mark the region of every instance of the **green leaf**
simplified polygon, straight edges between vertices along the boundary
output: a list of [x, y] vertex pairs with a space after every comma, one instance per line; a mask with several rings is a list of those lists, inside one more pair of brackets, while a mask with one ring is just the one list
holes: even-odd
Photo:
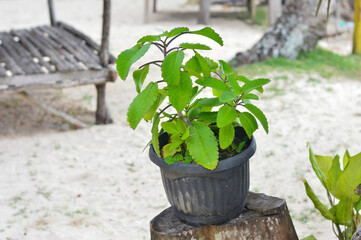
[[222, 104], [219, 99], [220, 98], [215, 97], [213, 98], [203, 98], [198, 101], [199, 104], [202, 105], [207, 106], [211, 106], [213, 107], [222, 105]]
[[215, 112], [202, 112], [198, 114], [199, 120], [202, 121], [207, 124], [216, 123], [217, 119], [217, 114], [219, 113]]
[[170, 165], [178, 161], [177, 158], [173, 157], [172, 155], [168, 155], [168, 156], [164, 158], [165, 163], [169, 164]]
[[152, 141], [153, 147], [156, 153], [160, 158], [161, 156], [159, 148], [159, 141], [158, 137], [159, 137], [158, 127], [160, 120], [159, 114], [157, 113], [156, 113], [153, 118], [153, 123], [151, 131], [152, 135]]
[[117, 60], [116, 61], [116, 66], [119, 76], [124, 80], [127, 78], [131, 65], [141, 58], [148, 50], [150, 46], [150, 42], [141, 47], [137, 45], [132, 48], [129, 49], [124, 51], [119, 55]]
[[256, 79], [252, 81], [248, 82], [243, 85], [241, 89], [244, 94], [251, 92], [253, 90], [263, 86], [264, 85], [270, 82], [270, 80], [269, 79], [265, 79], [259, 78], [261, 79]]
[[307, 195], [311, 200], [313, 203], [316, 209], [318, 209], [320, 212], [326, 219], [334, 221], [335, 219], [331, 212], [328, 209], [324, 204], [322, 204], [306, 180], [307, 179], [304, 179], [304, 183]]
[[219, 60], [220, 65], [221, 69], [221, 70], [225, 75], [229, 75], [233, 73], [234, 71], [225, 61], [221, 60]]
[[175, 123], [169, 122], [162, 122], [161, 125], [163, 130], [168, 133], [171, 134], [180, 134], [180, 133], [177, 128]]
[[211, 59], [207, 57], [204, 57], [207, 62], [209, 67], [212, 72], [216, 72], [218, 68], [218, 64], [214, 61]]
[[149, 42], [158, 41], [160, 40], [160, 36], [158, 35], [149, 35], [145, 36], [139, 39], [137, 43], [140, 44], [138, 43], [142, 43]]
[[145, 67], [139, 70], [134, 71], [133, 74], [133, 79], [135, 83], [136, 87], [136, 90], [139, 94], [141, 91], [141, 90], [143, 83], [145, 79], [148, 74], [149, 70], [149, 65], [146, 65]]
[[150, 120], [154, 117], [153, 116], [157, 110], [160, 105], [161, 105], [164, 100], [166, 96], [163, 94], [158, 94], [157, 100], [154, 103], [144, 116], [143, 119], [146, 120]]
[[182, 136], [181, 138], [183, 141], [187, 139], [189, 137], [190, 131], [188, 127], [187, 128], [185, 132]]
[[228, 105], [223, 105], [219, 110], [217, 116], [217, 124], [218, 128], [221, 128], [226, 126], [234, 121], [236, 117], [236, 110], [232, 107]]
[[[315, 173], [320, 180], [323, 186], [326, 187], [325, 184], [327, 182], [327, 178], [326, 173], [327, 175], [328, 171], [325, 173], [322, 171], [318, 163], [316, 156], [314, 155], [311, 147], [309, 147], [309, 158], [313, 169]], [[326, 161], [330, 160], [326, 158], [322, 160], [328, 160]], [[330, 167], [332, 164], [332, 157], [331, 159], [331, 163]], [[326, 165], [324, 162], [323, 165]], [[320, 158], [321, 160], [323, 159], [321, 158]], [[325, 169], [325, 167], [322, 168]]]
[[224, 91], [219, 98], [220, 102], [225, 103], [236, 100], [237, 98], [237, 97], [233, 92], [229, 91]]
[[343, 158], [343, 169], [345, 169], [349, 161], [350, 155], [348, 151], [349, 150], [346, 150]]
[[215, 78], [206, 78], [203, 80], [200, 79], [196, 80], [196, 83], [202, 86], [210, 87], [219, 91], [222, 92], [229, 90], [231, 89], [222, 81]]
[[259, 100], [259, 97], [256, 95], [252, 93], [248, 93], [248, 94], [243, 95], [242, 100], [245, 99]]
[[327, 174], [327, 182], [326, 182], [328, 189], [336, 198], [341, 199], [343, 195], [338, 185], [337, 184], [339, 177], [340, 176], [342, 172], [340, 167], [339, 156], [337, 155], [333, 158], [332, 163], [332, 165], [330, 169]]
[[224, 149], [225, 149], [230, 146], [234, 139], [235, 135], [235, 131], [233, 125], [234, 124], [228, 124], [228, 125], [224, 127], [219, 129], [219, 143], [221, 148]]
[[169, 84], [167, 85], [178, 85], [180, 80], [180, 73], [181, 69], [180, 68], [182, 64], [184, 57], [184, 52], [182, 51], [174, 51], [167, 55], [164, 60], [161, 68], [163, 80]]
[[179, 83], [179, 84], [174, 86], [170, 85], [168, 86], [169, 94], [169, 99], [173, 106], [177, 111], [182, 111], [187, 105], [190, 101], [192, 96], [192, 81], [190, 77], [187, 72], [182, 72], [180, 73], [181, 79]]
[[318, 240], [312, 235], [310, 235], [306, 237], [301, 239], [302, 240]]
[[205, 58], [202, 57], [199, 53], [195, 52], [195, 55], [201, 68], [201, 72], [203, 73], [203, 77], [210, 77], [211, 75], [210, 69], [208, 63]]
[[192, 124], [193, 126], [190, 127], [190, 135], [185, 141], [190, 154], [196, 163], [208, 169], [215, 169], [217, 165], [218, 161], [218, 144], [216, 138], [213, 133], [211, 129], [207, 126], [205, 124], [193, 121]]
[[184, 134], [187, 128], [187, 126], [182, 119], [178, 118], [176, 120], [176, 126], [178, 131], [182, 134]]
[[197, 43], [181, 43], [179, 46], [182, 48], [186, 49], [201, 50], [211, 50], [211, 47], [208, 46], [203, 44]]
[[131, 128], [135, 129], [141, 120], [152, 106], [157, 99], [158, 95], [158, 87], [156, 83], [150, 82], [146, 88], [134, 98], [132, 103], [131, 103], [129, 109], [128, 107], [127, 119]]
[[184, 71], [186, 71], [190, 74], [198, 78], [201, 78], [202, 69], [198, 60], [196, 56], [194, 56], [188, 60], [185, 64], [184, 69]]
[[358, 213], [361, 209], [361, 196], [358, 201], [355, 203], [354, 204], [354, 208]]
[[[251, 82], [251, 80], [244, 76], [239, 75], [237, 76], [236, 77], [237, 80], [242, 82], [245, 83]], [[260, 87], [255, 89], [261, 93], [263, 93], [264, 89], [263, 91], [263, 87]]]
[[251, 139], [253, 133], [258, 127], [258, 125], [256, 119], [250, 113], [246, 112], [241, 112], [243, 113], [238, 113], [238, 116], [242, 126], [244, 129], [246, 133], [250, 140], [250, 137]]
[[[228, 79], [229, 82], [233, 91], [237, 96], [241, 94], [241, 89], [237, 81], [233, 76], [229, 76]], [[244, 99], [244, 96], [243, 97]]]
[[333, 206], [330, 210], [331, 214], [335, 217], [334, 222], [337, 224], [348, 225], [348, 224], [351, 219], [352, 206], [352, 202], [351, 198], [345, 197], [343, 197], [339, 202], [337, 205]]
[[221, 37], [220, 37], [218, 33], [216, 33], [213, 29], [209, 27], [206, 27], [202, 29], [197, 31], [191, 31], [190, 33], [204, 36], [211, 39], [216, 42], [220, 45], [223, 46], [223, 41]]
[[185, 27], [177, 27], [173, 29], [166, 33], [165, 36], [169, 38], [173, 37], [181, 33], [185, 32], [189, 32], [189, 28]]
[[353, 202], [355, 202], [359, 200], [359, 196], [355, 194], [354, 190], [360, 183], [361, 185], [361, 153], [358, 154], [354, 156], [350, 156], [349, 161], [346, 167], [342, 173], [341, 174], [339, 178], [338, 184], [342, 191], [345, 197], [346, 196], [352, 198]]
[[269, 132], [268, 123], [267, 119], [261, 110], [255, 106], [251, 104], [245, 104], [244, 107], [248, 110], [259, 120], [263, 127], [267, 134]]

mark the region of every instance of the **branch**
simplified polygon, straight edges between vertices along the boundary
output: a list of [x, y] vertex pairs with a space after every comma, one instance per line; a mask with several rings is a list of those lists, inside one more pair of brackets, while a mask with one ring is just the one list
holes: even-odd
[[160, 115], [167, 109], [171, 106], [173, 105], [171, 104], [168, 105], [159, 112], [159, 116]]
[[160, 44], [155, 42], [152, 42], [150, 43], [156, 46], [157, 46], [158, 49], [163, 53], [164, 53], [164, 49], [163, 45]]
[[175, 50], [184, 50], [184, 48], [180, 47], [176, 47], [172, 48], [165, 53], [168, 54], [172, 51]]
[[156, 61], [149, 62], [140, 66], [139, 69], [140, 69], [148, 65], [153, 64], [159, 66], [160, 67], [162, 66], [157, 63], [161, 63], [164, 61], [160, 60], [156, 60]]
[[174, 37], [167, 43], [166, 44], [167, 48], [171, 43], [173, 41], [180, 36], [184, 34], [188, 33], [190, 32], [183, 32], [179, 34]]

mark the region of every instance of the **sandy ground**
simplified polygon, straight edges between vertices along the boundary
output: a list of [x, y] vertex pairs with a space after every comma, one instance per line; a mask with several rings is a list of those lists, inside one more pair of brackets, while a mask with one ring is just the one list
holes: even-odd
[[[157, 167], [148, 160], [147, 151], [141, 151], [149, 140], [150, 125], [142, 123], [135, 132], [129, 128], [126, 121], [126, 110], [135, 94], [132, 79], [125, 82], [119, 80], [114, 84], [109, 84], [107, 90], [108, 102], [116, 124], [104, 126], [94, 126], [87, 129], [74, 131], [68, 125], [28, 104], [16, 95], [0, 95], [0, 239], [125, 239], [149, 239], [149, 221], [162, 210], [169, 206], [164, 193]], [[306, 142], [310, 142], [317, 154], [343, 154], [346, 147], [353, 155], [361, 150], [361, 81], [340, 78], [323, 79], [317, 75], [305, 76], [295, 76], [288, 73], [271, 73], [267, 76], [273, 79], [260, 105], [269, 119], [270, 129], [269, 136], [259, 130], [256, 134], [258, 149], [251, 161], [251, 190], [285, 198], [292, 216], [299, 238], [312, 234], [323, 240], [335, 239], [329, 222], [323, 220], [305, 194], [302, 179], [307, 178], [318, 194], [324, 198], [325, 194], [312, 171], [308, 160]], [[142, 0], [132, 1], [113, 1], [110, 47], [115, 56], [143, 35], [154, 33], [177, 26], [188, 26], [194, 29], [201, 28], [196, 24], [195, 7], [184, 5], [185, 0], [160, 1], [160, 12], [147, 24], [143, 24]], [[88, 123], [92, 123], [95, 106], [95, 94], [93, 85], [73, 89], [33, 91], [37, 98], [57, 108], [74, 114]], [[262, 36], [262, 29], [237, 20], [215, 18], [209, 23], [224, 37], [225, 45], [223, 49], [213, 44], [214, 51], [210, 56], [229, 60], [237, 51], [247, 49]], [[58, 18], [69, 22], [86, 32], [96, 40], [100, 41], [101, 0], [55, 0]], [[46, 1], [0, 0], [0, 30], [32, 26], [47, 23]], [[349, 52], [349, 39], [324, 40], [323, 45], [344, 53]]]

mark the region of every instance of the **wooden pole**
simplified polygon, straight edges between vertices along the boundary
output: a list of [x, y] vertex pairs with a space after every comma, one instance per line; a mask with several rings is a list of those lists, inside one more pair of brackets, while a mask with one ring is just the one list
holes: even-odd
[[153, 13], [156, 13], [157, 11], [157, 0], [153, 0]]
[[281, 16], [282, 12], [282, 4], [281, 0], [270, 0], [268, 1], [269, 7], [269, 25], [273, 25], [276, 22], [277, 18]]
[[113, 123], [113, 120], [107, 106], [105, 96], [105, 91], [106, 87], [105, 83], [100, 84], [94, 85], [96, 86], [97, 94], [97, 101], [96, 118], [96, 124], [108, 124]]
[[49, 13], [50, 21], [51, 25], [54, 26], [56, 22], [55, 18], [54, 7], [53, 0], [48, 0]]
[[249, 7], [250, 5], [251, 17], [252, 21], [255, 22], [256, 20], [256, 7], [255, 0], [250, 0], [250, 4]]
[[361, 52], [361, 0], [355, 0], [354, 13], [354, 26], [353, 45], [353, 53], [356, 54], [360, 54]]
[[209, 23], [210, 13], [210, 9], [211, 1], [209, 0], [200, 0], [198, 19], [198, 24], [202, 24], [207, 25]]
[[24, 98], [24, 99], [38, 107], [62, 119], [70, 124], [76, 128], [86, 128], [89, 126], [88, 125], [69, 115], [63, 112], [59, 111], [44, 104], [38, 102], [30, 96], [27, 92], [23, 91], [18, 93]]
[[149, 9], [150, 5], [149, 1], [151, 0], [144, 0], [144, 5], [145, 3], [144, 8], [144, 23], [150, 22], [149, 21]]
[[102, 37], [100, 51], [100, 62], [103, 67], [107, 66], [109, 63], [109, 37], [110, 27], [111, 1], [109, 0], [104, 0], [103, 3], [103, 20], [102, 33]]

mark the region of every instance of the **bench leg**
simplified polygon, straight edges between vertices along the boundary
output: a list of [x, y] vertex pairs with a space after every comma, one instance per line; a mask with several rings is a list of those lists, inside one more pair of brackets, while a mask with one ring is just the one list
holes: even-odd
[[113, 123], [113, 120], [109, 111], [106, 104], [105, 95], [105, 83], [101, 84], [94, 85], [96, 86], [97, 94], [97, 100], [96, 119], [96, 124], [106, 124]]

